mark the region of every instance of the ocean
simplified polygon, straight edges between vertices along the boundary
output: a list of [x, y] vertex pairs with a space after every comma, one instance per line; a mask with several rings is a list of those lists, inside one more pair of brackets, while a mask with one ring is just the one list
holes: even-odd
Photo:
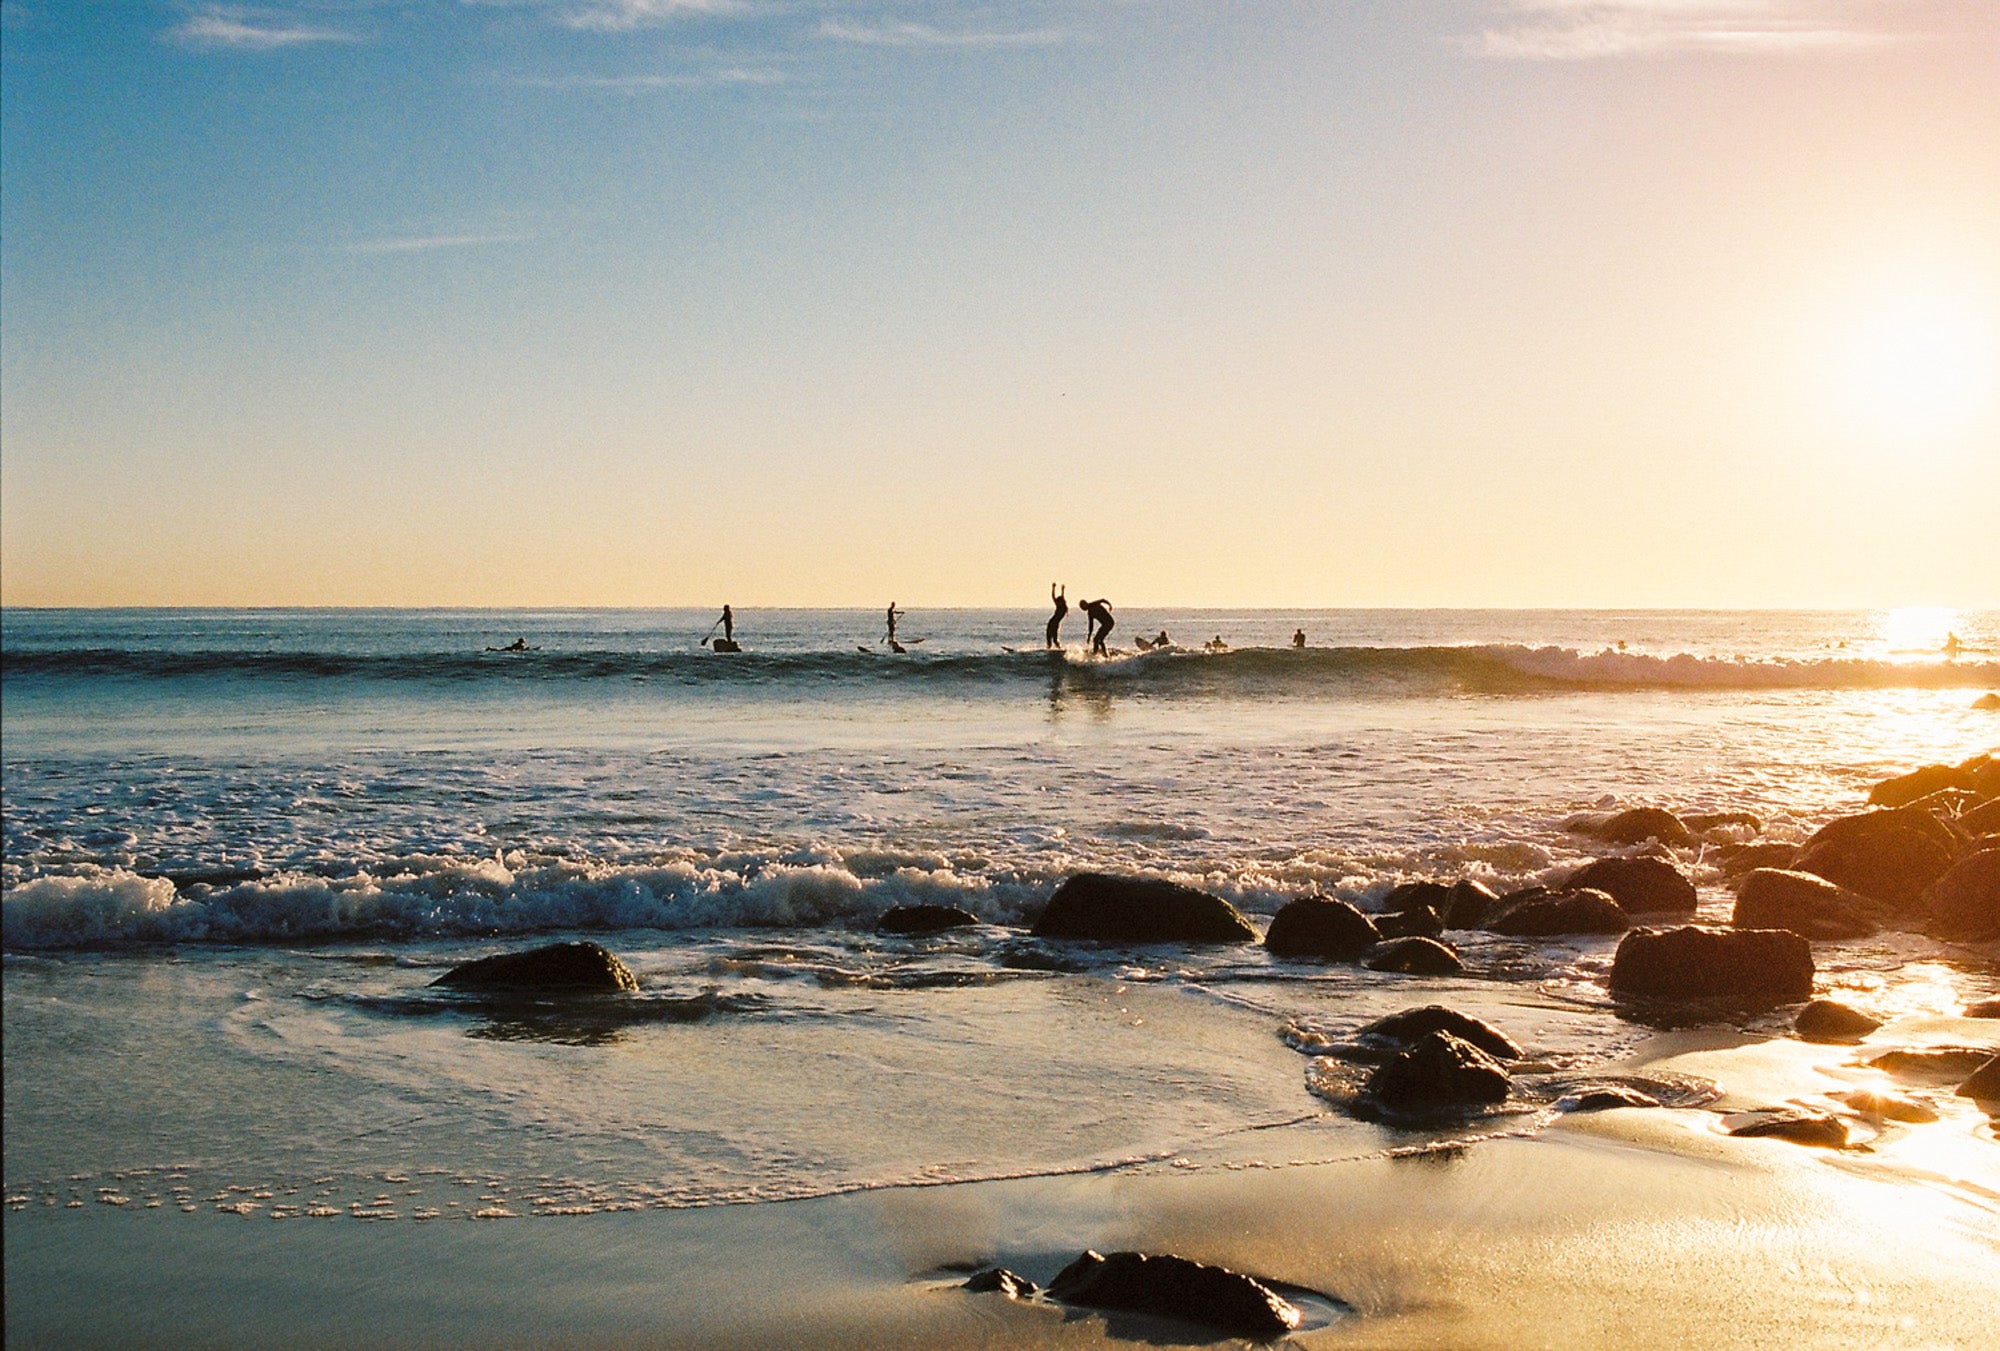
[[[1474, 877], [1500, 890], [1555, 878], [1595, 852], [1578, 823], [1627, 804], [1755, 815], [1682, 856], [1710, 918], [1728, 914], [1716, 851], [1750, 839], [1798, 840], [1892, 773], [2000, 748], [2000, 714], [1973, 705], [2000, 685], [2000, 612], [1120, 611], [1112, 648], [1167, 630], [1179, 647], [1091, 660], [1072, 612], [1062, 653], [1040, 650], [1045, 610], [910, 610], [889, 653], [880, 611], [738, 609], [736, 655], [701, 646], [716, 613], [690, 610], [8, 610], [4, 615], [5, 1182], [9, 1208], [166, 1226], [201, 1214], [340, 1223], [512, 1218], [549, 1224], [610, 1211], [701, 1208], [1114, 1169], [1245, 1168], [1380, 1154], [1407, 1135], [1336, 1113], [1312, 1079], [1313, 1056], [1368, 1019], [1422, 1001], [1501, 1006], [1552, 1077], [1544, 1099], [1651, 1033], [1613, 1017], [1604, 984], [1615, 939], [1457, 935], [1468, 974], [1428, 979], [1274, 961], [1259, 948], [1111, 948], [1037, 941], [1023, 931], [1061, 878], [1086, 868], [1163, 876], [1227, 897], [1261, 925], [1289, 898], [1316, 890], [1369, 906], [1406, 879]], [[426, 989], [452, 963], [557, 937], [600, 941], [637, 971], [643, 991], [615, 1013], [476, 1009]], [[1991, 959], [1911, 934], [1818, 946], [1822, 985], [1885, 1016], [1945, 1014], [2000, 987]], [[961, 905], [983, 924], [932, 939], [889, 938], [873, 926], [892, 905]], [[1498, 1126], [1532, 1134], [1548, 1115], [1529, 1101]]]

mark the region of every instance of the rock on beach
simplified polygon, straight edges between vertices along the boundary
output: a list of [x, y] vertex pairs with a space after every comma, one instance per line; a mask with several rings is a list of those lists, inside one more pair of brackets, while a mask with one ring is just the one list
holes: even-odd
[[1609, 983], [1612, 994], [1678, 1000], [1733, 1000], [1751, 1003], [1783, 1003], [1810, 998], [1815, 971], [1809, 942], [1788, 930], [1727, 929], [1690, 925], [1665, 930], [1639, 929], [1625, 935], [1615, 954]]
[[1464, 964], [1452, 947], [1429, 937], [1411, 936], [1384, 942], [1368, 955], [1363, 964], [1369, 969], [1377, 971], [1421, 975], [1441, 975], [1458, 973], [1465, 970]]
[[498, 955], [458, 965], [433, 982], [432, 986], [492, 993], [549, 991], [584, 992], [636, 992], [639, 987], [636, 977], [618, 957], [596, 943], [570, 941], [522, 952]]
[[1810, 939], [1844, 939], [1868, 936], [1878, 931], [1877, 916], [1883, 907], [1868, 898], [1811, 873], [1759, 867], [1743, 876], [1730, 924], [1743, 929], [1788, 929]]
[[1048, 1287], [1050, 1297], [1077, 1306], [1125, 1310], [1183, 1319], [1239, 1336], [1262, 1339], [1281, 1336], [1298, 1328], [1303, 1317], [1299, 1308], [1253, 1277], [1173, 1255], [1152, 1255], [1129, 1251], [1101, 1254], [1088, 1250], [1057, 1274]]
[[1405, 1010], [1374, 1021], [1360, 1028], [1355, 1035], [1358, 1040], [1380, 1042], [1407, 1048], [1433, 1032], [1445, 1031], [1474, 1045], [1499, 1060], [1520, 1060], [1523, 1049], [1503, 1032], [1487, 1022], [1442, 1005], [1426, 1005]]
[[977, 916], [959, 907], [928, 904], [892, 907], [882, 915], [876, 926], [878, 932], [894, 935], [921, 935], [978, 925], [980, 921]]
[[1491, 932], [1512, 936], [1556, 936], [1576, 934], [1620, 934], [1631, 927], [1631, 918], [1611, 895], [1592, 889], [1548, 891], [1537, 888], [1502, 898], [1502, 907], [1487, 919], [1485, 926]]
[[1353, 906], [1340, 900], [1318, 896], [1296, 898], [1281, 908], [1273, 919], [1263, 943], [1276, 956], [1341, 961], [1356, 960], [1374, 948], [1382, 936], [1372, 918]]
[[1608, 894], [1629, 914], [1675, 913], [1692, 915], [1697, 907], [1697, 892], [1693, 883], [1671, 862], [1656, 858], [1600, 858], [1582, 867], [1564, 883], [1565, 890], [1594, 889]]
[[1069, 876], [1058, 888], [1031, 931], [1036, 937], [1132, 943], [1256, 943], [1257, 931], [1234, 906], [1222, 898], [1172, 882], [1140, 877], [1087, 872]]
[[1413, 1116], [1463, 1112], [1506, 1101], [1510, 1091], [1510, 1075], [1496, 1059], [1468, 1041], [1441, 1030], [1429, 1033], [1379, 1067], [1369, 1078], [1362, 1095], [1371, 1104], [1393, 1114]]

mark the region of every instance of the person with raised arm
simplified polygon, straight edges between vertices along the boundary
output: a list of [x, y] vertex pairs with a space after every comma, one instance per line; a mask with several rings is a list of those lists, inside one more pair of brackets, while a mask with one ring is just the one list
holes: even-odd
[[1066, 585], [1059, 587], [1057, 583], [1051, 583], [1050, 592], [1055, 611], [1046, 626], [1045, 647], [1051, 649], [1058, 649], [1062, 646], [1060, 636], [1060, 627], [1069, 608], [1066, 598]]

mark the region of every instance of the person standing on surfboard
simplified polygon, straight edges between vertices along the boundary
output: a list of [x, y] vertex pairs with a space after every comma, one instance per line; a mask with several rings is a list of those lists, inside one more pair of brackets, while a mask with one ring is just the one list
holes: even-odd
[[893, 650], [897, 648], [896, 628], [898, 619], [905, 613], [897, 609], [896, 604], [893, 600], [886, 611], [887, 637], [887, 643]]
[[1050, 649], [1057, 649], [1061, 647], [1060, 626], [1069, 608], [1066, 599], [1066, 584], [1059, 589], [1057, 583], [1051, 583], [1051, 598], [1055, 607], [1053, 616], [1048, 622], [1046, 630], [1045, 646]]
[[724, 640], [733, 642], [733, 613], [729, 604], [725, 603], [719, 621], [724, 633]]
[[1079, 607], [1089, 620], [1089, 632], [1087, 636], [1091, 652], [1097, 655], [1106, 655], [1105, 641], [1114, 624], [1110, 603], [1104, 599], [1081, 601]]

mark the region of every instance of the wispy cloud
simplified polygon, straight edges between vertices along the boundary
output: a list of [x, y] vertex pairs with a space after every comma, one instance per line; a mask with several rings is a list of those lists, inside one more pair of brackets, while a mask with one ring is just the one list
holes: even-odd
[[579, 75], [522, 77], [512, 82], [524, 87], [557, 90], [595, 90], [639, 93], [658, 90], [723, 88], [735, 86], [771, 86], [786, 83], [786, 77], [782, 72], [770, 69], [733, 67], [701, 72], [660, 73], [614, 76], [593, 76]]
[[464, 234], [391, 237], [358, 242], [349, 246], [347, 251], [354, 254], [373, 255], [411, 253], [463, 247], [497, 245], [525, 242], [530, 236], [515, 234], [492, 234], [474, 235]]
[[1498, 0], [1496, 20], [1473, 40], [1474, 49], [1489, 58], [1523, 60], [1580, 60], [1678, 52], [1769, 54], [1869, 47], [1931, 35], [1927, 20], [1943, 21], [1963, 7], [1950, 0], [1695, 0]]
[[562, 25], [575, 29], [609, 32], [624, 32], [698, 15], [729, 15], [743, 13], [752, 7], [745, 0], [563, 0], [554, 7]]
[[1012, 30], [951, 30], [920, 23], [901, 21], [863, 23], [844, 19], [832, 18], [823, 21], [819, 30], [821, 36], [831, 40], [856, 44], [892, 47], [1022, 47], [1055, 45], [1067, 40], [1068, 34], [1056, 29]]
[[164, 35], [169, 40], [188, 47], [250, 51], [267, 51], [303, 45], [360, 42], [360, 36], [342, 30], [299, 21], [296, 17], [279, 11], [210, 4], [199, 9]]

